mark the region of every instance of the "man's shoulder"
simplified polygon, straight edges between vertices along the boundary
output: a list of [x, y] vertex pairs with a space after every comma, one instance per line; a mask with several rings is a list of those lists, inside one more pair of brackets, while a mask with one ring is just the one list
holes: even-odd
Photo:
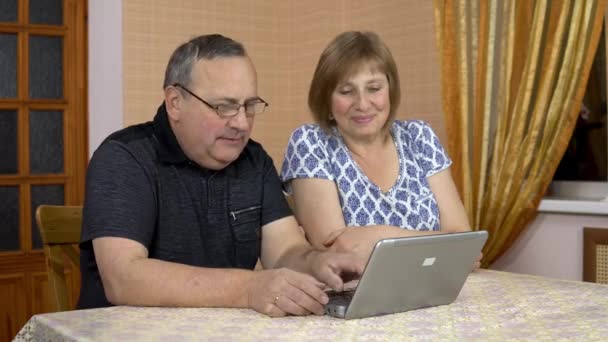
[[156, 158], [156, 149], [154, 145], [154, 130], [151, 122], [134, 125], [124, 128], [111, 134], [102, 142], [93, 155], [93, 159], [98, 160], [116, 159], [123, 160], [126, 158], [133, 158], [142, 161]]
[[122, 129], [113, 133], [106, 138], [104, 142], [108, 142], [112, 141], [120, 143], [127, 145], [141, 141], [149, 141], [154, 133], [152, 121], [144, 123], [133, 125]]
[[140, 155], [143, 152], [151, 152], [155, 151], [154, 142], [154, 131], [152, 122], [147, 122], [130, 126], [115, 132], [108, 136], [101, 144], [100, 148], [109, 145], [118, 145], [136, 155]]

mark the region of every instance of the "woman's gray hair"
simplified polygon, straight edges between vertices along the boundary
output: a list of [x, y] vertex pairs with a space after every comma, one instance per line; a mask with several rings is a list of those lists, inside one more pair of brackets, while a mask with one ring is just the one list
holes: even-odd
[[178, 47], [173, 53], [168, 63], [165, 74], [163, 89], [174, 84], [178, 83], [184, 86], [189, 86], [191, 81], [191, 73], [194, 63], [201, 59], [212, 59], [222, 57], [242, 57], [246, 56], [246, 51], [242, 44], [219, 34], [211, 34], [209, 35], [204, 35], [194, 38]]

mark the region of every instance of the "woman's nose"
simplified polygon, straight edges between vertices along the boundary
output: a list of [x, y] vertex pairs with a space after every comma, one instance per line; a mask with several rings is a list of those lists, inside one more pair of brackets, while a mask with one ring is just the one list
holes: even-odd
[[356, 105], [358, 109], [363, 110], [365, 110], [369, 108], [371, 103], [370, 100], [370, 99], [366, 94], [362, 93], [360, 93], [357, 97], [356, 101]]

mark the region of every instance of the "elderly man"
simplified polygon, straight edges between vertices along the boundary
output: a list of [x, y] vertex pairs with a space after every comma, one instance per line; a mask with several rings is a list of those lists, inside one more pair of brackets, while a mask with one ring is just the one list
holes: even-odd
[[[249, 140], [255, 115], [262, 113], [268, 105], [257, 93], [256, 70], [241, 44], [221, 35], [207, 35], [195, 38], [177, 48], [170, 58], [164, 80], [164, 101], [151, 122], [129, 127], [110, 135], [93, 155], [87, 174], [81, 249], [82, 288], [78, 308], [86, 308], [117, 305], [215, 307], [251, 308], [270, 316], [323, 314], [323, 306], [328, 299], [323, 289], [326, 285], [340, 291], [343, 285], [342, 275], [362, 273], [363, 265], [352, 255], [313, 250], [302, 234], [282, 194], [280, 181], [271, 159], [259, 143]], [[265, 270], [253, 271], [259, 257]]]

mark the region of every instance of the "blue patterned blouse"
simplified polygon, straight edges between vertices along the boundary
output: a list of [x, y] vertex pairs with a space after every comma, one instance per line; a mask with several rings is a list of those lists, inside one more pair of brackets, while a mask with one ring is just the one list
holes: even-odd
[[427, 178], [449, 167], [452, 163], [439, 140], [428, 124], [420, 120], [404, 121], [395, 120], [391, 128], [391, 133], [397, 147], [400, 171], [397, 181], [386, 193], [368, 179], [353, 159], [338, 131], [334, 127], [332, 135], [327, 135], [319, 126], [310, 124], [298, 127], [292, 134], [289, 141], [281, 171], [281, 177], [287, 191], [291, 193], [290, 180], [296, 178], [320, 178], [334, 181], [337, 185], [345, 222], [347, 226], [389, 225], [414, 230], [440, 230], [439, 211], [436, 200], [429, 186]]

